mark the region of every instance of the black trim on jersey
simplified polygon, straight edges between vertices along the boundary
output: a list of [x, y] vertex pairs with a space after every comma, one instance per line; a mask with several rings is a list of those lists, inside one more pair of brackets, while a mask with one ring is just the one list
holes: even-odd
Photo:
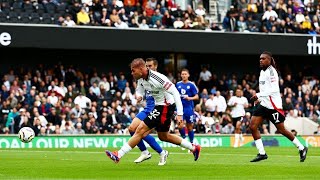
[[154, 78], [156, 80], [163, 85], [164, 84], [164, 80], [160, 78], [160, 77], [155, 74], [154, 75], [151, 71], [150, 73], [150, 77]]

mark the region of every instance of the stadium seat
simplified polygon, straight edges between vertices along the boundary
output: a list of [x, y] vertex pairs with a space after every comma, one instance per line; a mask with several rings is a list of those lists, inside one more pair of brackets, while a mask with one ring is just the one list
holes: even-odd
[[20, 15], [20, 22], [23, 23], [30, 23], [30, 18], [29, 13], [25, 12], [22, 12]]
[[31, 16], [31, 21], [30, 19], [31, 23], [35, 24], [39, 24], [40, 22], [40, 17], [38, 13], [31, 13], [30, 18]]
[[7, 22], [7, 14], [3, 12], [0, 12], [0, 22]]
[[43, 5], [44, 4], [37, 4], [35, 7], [35, 13], [36, 11], [39, 15], [43, 15], [41, 14], [45, 13], [45, 9]]
[[41, 20], [41, 24], [52, 24], [52, 22], [53, 22], [51, 17], [50, 14], [46, 13], [44, 13], [43, 15], [42, 13]]
[[30, 4], [24, 3], [23, 6], [24, 12], [26, 12], [30, 14], [34, 12], [34, 8], [32, 4], [28, 3]]
[[58, 7], [57, 5], [57, 13], [64, 15], [66, 14], [67, 10], [67, 6], [64, 2], [62, 5], [61, 3]]
[[56, 5], [52, 3], [48, 3], [44, 5], [45, 7], [46, 12], [52, 15], [55, 13], [56, 9]]
[[14, 12], [9, 12], [8, 16], [9, 16], [8, 22], [13, 23], [19, 23], [19, 18], [18, 13]]
[[18, 2], [14, 2], [12, 5], [12, 10], [17, 13], [21, 13], [22, 12], [22, 8], [21, 3]]

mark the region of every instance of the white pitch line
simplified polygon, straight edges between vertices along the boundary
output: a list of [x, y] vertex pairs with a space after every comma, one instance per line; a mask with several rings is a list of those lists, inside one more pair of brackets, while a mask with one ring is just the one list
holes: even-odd
[[[106, 153], [103, 151], [99, 152], [91, 151], [85, 152], [87, 151], [45, 151], [30, 150], [24, 152], [44, 153], [75, 153], [80, 154], [84, 153], [89, 154], [102, 154]], [[247, 156], [251, 156], [254, 154], [235, 154], [213, 153], [201, 153], [201, 155], [212, 156]], [[168, 152], [171, 154], [177, 155], [181, 155], [190, 154], [187, 152]], [[15, 150], [11, 150], [7, 149], [9, 150], [0, 150], [0, 152], [21, 152], [23, 151]], [[271, 156], [288, 157], [297, 157], [298, 155], [295, 156], [291, 155], [273, 155]], [[314, 156], [308, 155], [308, 157], [316, 158], [320, 158], [320, 156]], [[132, 154], [141, 154], [141, 152], [129, 152]]]

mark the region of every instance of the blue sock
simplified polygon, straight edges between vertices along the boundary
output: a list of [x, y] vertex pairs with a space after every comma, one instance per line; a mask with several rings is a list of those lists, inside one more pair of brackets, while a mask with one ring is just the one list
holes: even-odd
[[182, 138], [184, 139], [185, 137], [186, 139], [185, 128], [184, 126], [183, 128], [179, 130], [180, 133]]
[[160, 154], [162, 152], [162, 148], [160, 146], [156, 141], [154, 137], [150, 135], [148, 135], [142, 139], [145, 140], [154, 150]]
[[188, 136], [191, 143], [193, 143], [194, 137], [194, 131], [192, 130], [190, 131], [188, 131]]
[[[140, 150], [141, 151], [145, 151], [147, 149], [145, 145], [142, 140], [137, 144], [137, 145]], [[133, 136], [134, 134], [134, 132], [130, 132], [130, 135]]]

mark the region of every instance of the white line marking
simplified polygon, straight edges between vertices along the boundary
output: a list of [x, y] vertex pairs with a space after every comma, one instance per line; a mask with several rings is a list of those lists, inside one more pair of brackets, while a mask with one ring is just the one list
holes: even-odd
[[[97, 151], [45, 151], [30, 150], [24, 152], [44, 153], [72, 153], [83, 154], [81, 153], [90, 154], [105, 154], [105, 152], [103, 151], [95, 152]], [[235, 154], [215, 153], [201, 153], [201, 155], [212, 156], [254, 156], [254, 152], [253, 154], [241, 154], [233, 153]], [[178, 155], [182, 155], [189, 154], [191, 153], [185, 152], [168, 152], [171, 154]], [[276, 155], [272, 154], [272, 156], [287, 157], [295, 157], [299, 156], [298, 154], [294, 156], [292, 155]], [[7, 149], [9, 150], [0, 150], [0, 152], [23, 152], [18, 150], [13, 150]], [[320, 156], [314, 156], [308, 155], [308, 157], [316, 158], [320, 158]], [[142, 154], [139, 152], [128, 152], [131, 154]]]

